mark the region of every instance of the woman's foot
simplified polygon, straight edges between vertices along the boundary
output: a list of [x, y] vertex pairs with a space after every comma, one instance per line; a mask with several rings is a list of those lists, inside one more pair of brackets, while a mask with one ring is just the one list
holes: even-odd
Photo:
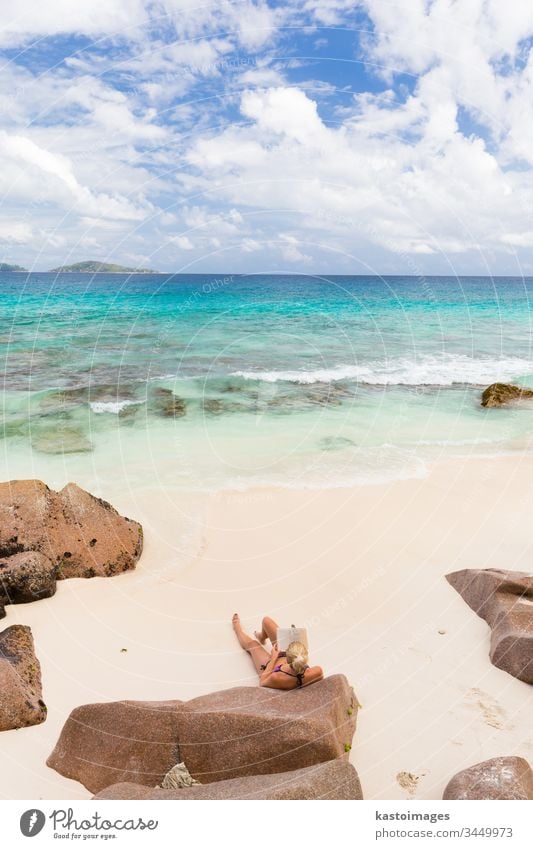
[[264, 633], [263, 631], [254, 631], [254, 636], [258, 642], [262, 645], [266, 642], [267, 637]]
[[238, 640], [242, 648], [249, 652], [252, 647], [257, 645], [257, 642], [244, 632], [242, 628], [240, 623], [240, 619], [239, 614], [235, 613], [232, 618], [232, 624]]

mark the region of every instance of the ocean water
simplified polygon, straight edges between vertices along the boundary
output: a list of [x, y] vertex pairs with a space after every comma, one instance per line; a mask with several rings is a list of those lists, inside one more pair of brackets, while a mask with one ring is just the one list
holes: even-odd
[[430, 464], [449, 456], [467, 457], [532, 450], [533, 406], [526, 404], [511, 409], [485, 410], [479, 404], [482, 388], [497, 380], [533, 385], [532, 314], [533, 279], [487, 278], [344, 277], [196, 275], [97, 275], [5, 274], [0, 276], [0, 327], [2, 388], [1, 423], [3, 474], [16, 477], [35, 470], [87, 479], [92, 474], [123, 476], [132, 486], [147, 482], [197, 490], [269, 484], [310, 487], [331, 487], [425, 475]]

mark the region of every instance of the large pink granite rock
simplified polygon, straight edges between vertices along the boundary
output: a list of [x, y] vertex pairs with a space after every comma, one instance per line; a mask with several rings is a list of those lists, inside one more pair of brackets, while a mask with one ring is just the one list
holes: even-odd
[[49, 489], [43, 482], [36, 480], [16, 480], [0, 484], [0, 558], [6, 558], [23, 552], [36, 551], [48, 558], [57, 571], [57, 578], [109, 576], [134, 568], [142, 550], [143, 539], [141, 526], [136, 522], [120, 516], [111, 505], [71, 483], [58, 492]]
[[67, 719], [55, 748], [47, 760], [47, 765], [68, 778], [78, 780], [93, 793], [118, 782], [140, 783], [152, 787], [160, 783], [165, 775], [179, 759], [177, 736], [177, 709], [181, 703], [177, 701], [148, 702], [123, 701], [119, 702], [88, 704], [75, 708]]
[[453, 777], [444, 790], [443, 799], [474, 800], [533, 800], [533, 772], [528, 762], [521, 757], [511, 757], [498, 757], [479, 763], [460, 772]]
[[236, 688], [211, 694], [186, 702], [122, 702], [80, 706], [72, 712], [47, 763], [66, 777], [77, 779], [95, 793], [108, 785], [126, 781], [154, 787], [174, 764], [183, 760], [193, 777], [204, 783], [245, 776], [285, 772], [340, 758], [347, 758], [355, 729], [358, 703], [344, 675], [335, 675], [300, 690], [284, 691], [255, 687]]
[[183, 704], [178, 713], [177, 722], [181, 757], [194, 778], [203, 783], [245, 776], [289, 771], [342, 757], [349, 751], [355, 730], [358, 702], [344, 675], [335, 675], [301, 689], [286, 691], [255, 687], [240, 687], [199, 697]]
[[483, 570], [463, 570], [447, 574], [446, 578], [474, 611], [489, 624], [492, 630], [490, 650], [490, 657], [493, 664], [526, 683], [533, 684], [533, 576], [526, 573], [492, 569]]
[[363, 798], [360, 782], [356, 771], [351, 764], [343, 760], [335, 760], [298, 770], [280, 773], [232, 779], [179, 789], [169, 790], [148, 787], [138, 784], [126, 783], [116, 784], [106, 788], [96, 795], [95, 799], [144, 800], [148, 799], [167, 800], [313, 800], [321, 799], [342, 800], [359, 800]]
[[0, 731], [15, 729], [42, 723], [46, 718], [47, 712], [42, 696], [40, 664], [35, 654], [31, 630], [28, 626], [12, 625], [0, 633]]

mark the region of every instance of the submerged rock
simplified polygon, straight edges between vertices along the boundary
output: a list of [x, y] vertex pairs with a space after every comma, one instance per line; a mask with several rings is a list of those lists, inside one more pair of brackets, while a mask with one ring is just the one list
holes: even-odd
[[74, 427], [55, 426], [54, 428], [35, 433], [32, 437], [32, 448], [43, 453], [52, 454], [87, 453], [93, 451], [93, 446], [91, 442], [81, 429]]
[[0, 618], [5, 615], [4, 605], [11, 604], [26, 603], [52, 596], [56, 590], [57, 568], [48, 557], [38, 551], [26, 551], [0, 559]]
[[519, 401], [526, 399], [533, 399], [533, 390], [527, 389], [516, 385], [501, 383], [494, 383], [485, 389], [482, 394], [481, 403], [482, 407], [496, 407]]
[[510, 757], [496, 757], [477, 764], [458, 773], [450, 780], [443, 793], [444, 800], [533, 800], [533, 772], [528, 762], [523, 758], [512, 756]]
[[492, 630], [490, 650], [490, 659], [494, 665], [526, 683], [533, 684], [533, 577], [526, 573], [492, 569], [483, 570], [462, 570], [445, 575], [447, 580], [475, 612], [488, 623]]
[[308, 387], [305, 392], [305, 396], [307, 400], [314, 404], [339, 406], [348, 398], [353, 397], [353, 393], [348, 387], [341, 383], [334, 382], [330, 383], [325, 383], [317, 382]]
[[319, 447], [323, 450], [343, 450], [348, 448], [352, 448], [357, 444], [352, 440], [344, 437], [334, 436], [332, 437], [323, 437], [319, 442]]
[[123, 702], [82, 706], [75, 709], [66, 722], [56, 746], [47, 763], [63, 775], [76, 779], [95, 792], [112, 783], [127, 781], [153, 788], [177, 762], [184, 761], [192, 777], [205, 785], [233, 778], [287, 772], [338, 759], [346, 760], [355, 730], [358, 702], [344, 675], [335, 675], [300, 690], [280, 691], [256, 687], [240, 687], [214, 693], [186, 702]]
[[177, 396], [169, 389], [158, 387], [151, 391], [151, 402], [155, 412], [162, 417], [181, 417], [186, 415], [186, 410], [187, 406], [185, 400]]
[[57, 570], [57, 578], [110, 576], [133, 568], [141, 554], [143, 541], [142, 528], [137, 522], [121, 516], [111, 505], [71, 483], [58, 492], [49, 489], [43, 482], [35, 480], [0, 483], [0, 557], [5, 558], [24, 552], [38, 552], [48, 558]]
[[240, 402], [232, 402], [221, 399], [214, 398], [210, 399], [204, 399], [202, 403], [203, 412], [214, 416], [230, 413], [243, 412], [248, 413], [257, 411], [257, 404], [252, 400], [251, 404]]
[[42, 698], [41, 675], [40, 665], [35, 653], [31, 630], [28, 626], [12, 625], [0, 633], [0, 731], [9, 730], [40, 724], [46, 719], [47, 710]]
[[116, 402], [122, 400], [135, 400], [137, 385], [128, 383], [106, 384], [95, 383], [85, 386], [65, 389], [49, 392], [40, 399], [40, 407], [64, 408], [70, 409], [92, 401]]
[[265, 800], [359, 800], [363, 798], [360, 782], [356, 771], [350, 763], [340, 760], [335, 760], [301, 769], [275, 774], [250, 776], [213, 782], [206, 785], [198, 784], [194, 786], [177, 789], [153, 789], [140, 784], [125, 783], [109, 786], [93, 798], [99, 799], [116, 799], [207, 800], [244, 800], [248, 799]]
[[227, 406], [225, 402], [219, 399], [205, 399], [202, 404], [204, 412], [205, 412], [211, 415], [218, 415], [222, 414], [227, 410]]

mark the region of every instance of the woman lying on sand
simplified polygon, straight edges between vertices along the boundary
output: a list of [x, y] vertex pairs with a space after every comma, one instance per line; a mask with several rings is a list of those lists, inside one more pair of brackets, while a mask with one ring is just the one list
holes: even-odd
[[[261, 632], [255, 632], [255, 639], [247, 635], [241, 627], [239, 615], [234, 613], [232, 621], [236, 635], [242, 648], [250, 654], [259, 676], [260, 686], [278, 689], [288, 690], [309, 685], [323, 679], [323, 670], [320, 666], [309, 667], [308, 662], [308, 654], [306, 646], [299, 642], [291, 642], [285, 652], [279, 652], [277, 645], [277, 638], [278, 626], [274, 620], [269, 617], [263, 618]], [[263, 645], [267, 638], [272, 642], [272, 650], [270, 655]]]

